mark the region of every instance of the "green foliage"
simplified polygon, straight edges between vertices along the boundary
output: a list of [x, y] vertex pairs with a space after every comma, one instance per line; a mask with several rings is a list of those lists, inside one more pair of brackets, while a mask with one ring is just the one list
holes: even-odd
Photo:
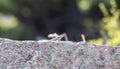
[[0, 37], [6, 38], [17, 39], [21, 40], [26, 39], [33, 39], [33, 35], [32, 37], [33, 33], [34, 32], [30, 33], [32, 31], [30, 29], [28, 30], [21, 24], [20, 24], [18, 19], [14, 16], [9, 14], [10, 15], [6, 14], [2, 14], [1, 12], [0, 17]]
[[100, 26], [101, 26], [100, 32], [101, 30], [101, 35], [103, 36], [103, 40], [101, 39], [102, 37], [98, 39], [92, 40], [90, 40], [90, 42], [95, 43], [95, 42], [100, 43], [102, 43], [109, 42], [106, 44], [111, 45], [120, 45], [120, 23], [119, 25], [120, 21], [119, 18], [120, 20], [120, 10], [117, 5], [115, 1], [116, 0], [110, 0], [109, 2], [111, 7], [109, 8], [111, 9], [106, 8], [105, 4], [104, 3], [100, 3], [99, 5], [100, 9], [102, 12], [104, 16], [103, 19], [103, 21]]
[[5, 13], [8, 12], [15, 12], [16, 11], [18, 7], [17, 8], [17, 3], [13, 1], [15, 0], [0, 0], [0, 11]]
[[18, 26], [18, 20], [15, 16], [9, 15], [5, 15], [1, 14], [0, 17], [0, 29], [5, 30], [5, 31], [8, 30], [13, 29]]
[[77, 0], [77, 5], [81, 12], [86, 13], [84, 12], [89, 12], [89, 11], [97, 9], [99, 7], [97, 5], [101, 2], [105, 3], [107, 5], [109, 0]]
[[78, 0], [77, 5], [78, 3], [78, 7], [79, 7], [81, 11], [86, 11], [90, 10], [91, 3], [87, 0]]

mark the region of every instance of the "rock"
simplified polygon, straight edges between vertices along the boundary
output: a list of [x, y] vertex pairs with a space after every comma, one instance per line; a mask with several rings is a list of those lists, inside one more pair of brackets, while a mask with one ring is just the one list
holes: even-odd
[[0, 69], [120, 69], [120, 47], [113, 47], [101, 45], [98, 45], [81, 42], [62, 41], [60, 41], [45, 40], [33, 41], [21, 41], [13, 40], [2, 38], [0, 38]]

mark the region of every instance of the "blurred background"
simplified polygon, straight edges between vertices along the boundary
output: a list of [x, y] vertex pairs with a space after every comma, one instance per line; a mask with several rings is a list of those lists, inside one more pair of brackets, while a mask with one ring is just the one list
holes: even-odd
[[119, 25], [120, 19], [120, 12], [119, 7], [120, 9], [119, 3], [120, 5], [120, 0], [0, 0], [0, 37], [4, 38], [8, 38], [18, 40], [33, 40], [48, 39], [47, 36], [52, 33], [63, 34], [61, 33], [66, 33], [68, 37], [69, 40], [74, 41], [80, 41], [82, 40], [81, 35], [83, 33], [87, 41], [96, 44], [101, 44], [116, 45], [120, 45], [120, 23]]

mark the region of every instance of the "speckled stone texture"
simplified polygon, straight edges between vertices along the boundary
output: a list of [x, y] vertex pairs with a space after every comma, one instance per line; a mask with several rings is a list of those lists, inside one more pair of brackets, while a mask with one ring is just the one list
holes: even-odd
[[0, 69], [120, 69], [120, 47], [115, 47], [103, 46], [99, 46], [92, 44], [80, 42], [61, 41], [59, 41], [44, 40], [36, 41], [19, 41], [7, 39], [0, 38]]

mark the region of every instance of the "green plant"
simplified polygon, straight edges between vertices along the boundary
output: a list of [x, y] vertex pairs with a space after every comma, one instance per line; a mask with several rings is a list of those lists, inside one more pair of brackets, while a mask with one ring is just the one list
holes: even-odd
[[110, 6], [109, 10], [108, 7], [107, 9], [104, 3], [100, 3], [99, 5], [100, 9], [104, 16], [102, 20], [102, 23], [100, 25], [101, 27], [100, 32], [103, 37], [103, 40], [102, 37], [94, 40], [90, 40], [89, 42], [95, 43], [99, 43], [99, 44], [103, 42], [104, 43], [108, 42], [106, 43], [109, 45], [120, 45], [120, 23], [119, 25], [120, 21], [119, 18], [120, 20], [120, 10], [117, 5], [115, 1], [116, 0], [110, 0], [109, 2]]

